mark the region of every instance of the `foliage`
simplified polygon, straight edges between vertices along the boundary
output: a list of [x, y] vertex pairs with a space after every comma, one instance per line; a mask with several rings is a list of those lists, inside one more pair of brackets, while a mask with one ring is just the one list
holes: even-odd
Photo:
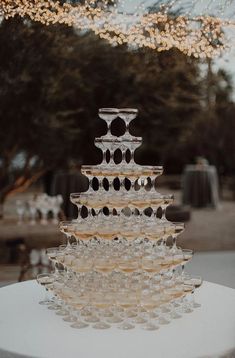
[[[232, 174], [235, 170], [235, 144], [233, 139], [235, 128], [235, 121], [234, 117], [235, 111], [235, 105], [232, 101], [231, 96], [233, 87], [230, 76], [224, 71], [220, 70], [216, 73], [211, 72], [210, 65], [208, 70], [212, 73], [208, 74], [210, 79], [209, 87], [206, 91], [205, 102], [201, 116], [197, 118], [197, 120], [193, 122], [192, 132], [186, 139], [182, 146], [181, 151], [191, 153], [191, 157], [202, 156], [207, 158], [209, 162], [217, 166], [218, 169], [221, 174]], [[205, 87], [209, 85], [204, 83]]]
[[[130, 50], [124, 46], [112, 47], [89, 32], [77, 33], [72, 29], [57, 25], [48, 27], [16, 19], [1, 22], [0, 29], [0, 79], [1, 83], [0, 92], [0, 181], [2, 201], [8, 195], [18, 190], [22, 190], [47, 170], [59, 168], [67, 165], [71, 158], [88, 163], [100, 161], [100, 154], [93, 144], [94, 137], [105, 133], [105, 125], [97, 119], [97, 111], [99, 107], [139, 107], [140, 115], [131, 128], [135, 134], [143, 136], [144, 142], [136, 157], [139, 162], [147, 164], [166, 164], [169, 170], [179, 172], [183, 165], [199, 154], [208, 155], [211, 160], [219, 164], [223, 160], [217, 156], [215, 161], [212, 153], [218, 152], [210, 132], [211, 123], [218, 119], [225, 108], [229, 120], [214, 126], [215, 136], [223, 136], [220, 152], [233, 149], [233, 142], [228, 145], [228, 137], [234, 124], [233, 120], [234, 106], [229, 97], [232, 89], [229, 79], [225, 73], [210, 74], [210, 81], [202, 78], [199, 62], [174, 51], [159, 53], [146, 49]], [[209, 97], [207, 86], [208, 82], [213, 83], [213, 95], [217, 99], [209, 106], [207, 102]], [[113, 127], [121, 134], [122, 126], [118, 119]], [[233, 166], [228, 156], [225, 166], [229, 171]], [[200, 135], [203, 126], [203, 136]]]

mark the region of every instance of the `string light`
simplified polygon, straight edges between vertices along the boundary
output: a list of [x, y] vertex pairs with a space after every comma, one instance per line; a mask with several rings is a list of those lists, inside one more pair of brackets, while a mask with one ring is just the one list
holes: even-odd
[[[7, 19], [15, 16], [28, 17], [32, 20], [48, 25], [57, 23], [75, 27], [82, 30], [87, 29], [91, 30], [101, 38], [108, 40], [113, 45], [119, 45], [126, 44], [130, 46], [147, 47], [160, 52], [176, 48], [188, 56], [201, 57], [201, 58], [217, 56], [229, 46], [224, 29], [230, 27], [235, 27], [235, 21], [228, 19], [224, 19], [206, 14], [202, 15], [195, 15], [196, 0], [192, 0], [192, 6], [191, 11], [186, 12], [182, 15], [173, 15], [175, 9], [182, 5], [182, 0], [174, 0], [163, 3], [155, 9], [148, 8], [141, 3], [135, 6], [134, 11], [130, 12], [126, 8], [125, 0], [118, 2], [107, 0], [86, 0], [78, 3], [40, 0], [0, 0], [0, 15]], [[226, 5], [232, 0], [223, 0], [219, 5], [221, 10], [225, 13]], [[209, 12], [211, 3], [215, 7], [215, 0], [210, 0], [205, 10]]]

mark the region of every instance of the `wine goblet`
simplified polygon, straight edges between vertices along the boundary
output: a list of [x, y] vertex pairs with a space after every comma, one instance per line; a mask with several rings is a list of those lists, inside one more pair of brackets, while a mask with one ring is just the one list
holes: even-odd
[[41, 216], [41, 221], [40, 221], [42, 225], [47, 225], [48, 223], [48, 214], [50, 210], [49, 205], [49, 203], [45, 200], [46, 201], [42, 201], [40, 208], [41, 213], [42, 217]]
[[18, 216], [18, 220], [17, 224], [20, 225], [22, 224], [25, 211], [25, 207], [24, 203], [20, 200], [16, 200], [16, 208]]
[[57, 201], [56, 199], [55, 202], [54, 201], [51, 211], [52, 209], [53, 216], [52, 223], [56, 225], [57, 225], [59, 221], [58, 218], [60, 211], [60, 205]]
[[36, 223], [36, 219], [37, 209], [36, 204], [34, 200], [30, 200], [28, 203], [29, 207], [30, 221], [30, 225], [35, 225]]

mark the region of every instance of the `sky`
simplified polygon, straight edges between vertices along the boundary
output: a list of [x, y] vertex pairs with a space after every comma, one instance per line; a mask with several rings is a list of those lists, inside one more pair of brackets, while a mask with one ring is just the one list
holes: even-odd
[[[180, 7], [184, 7], [189, 10], [191, 8], [192, 13], [196, 15], [203, 14], [212, 14], [216, 16], [221, 17], [225, 19], [235, 20], [235, 0], [170, 0], [175, 3], [175, 8]], [[214, 68], [223, 68], [231, 74], [233, 78], [234, 85], [235, 87], [235, 27], [234, 30], [226, 30], [227, 35], [229, 39], [229, 43], [232, 47], [226, 51], [219, 57], [214, 59]], [[142, 4], [146, 7], [150, 6], [158, 1], [165, 4], [168, 0], [119, 0], [125, 2], [125, 5], [129, 11], [134, 10], [135, 8], [134, 4]], [[235, 97], [235, 90], [234, 95]]]
[[[227, 36], [228, 40], [229, 48], [222, 53], [220, 57], [214, 59], [214, 68], [222, 68], [226, 70], [227, 72], [231, 74], [233, 80], [234, 88], [235, 88], [235, 29], [232, 31], [227, 31]], [[234, 90], [234, 100], [235, 98], [235, 89]]]
[[223, 54], [220, 58], [214, 60], [215, 64], [215, 67], [222, 68], [226, 69], [233, 77], [234, 83], [235, 85], [235, 49], [234, 47], [230, 50], [229, 50]]

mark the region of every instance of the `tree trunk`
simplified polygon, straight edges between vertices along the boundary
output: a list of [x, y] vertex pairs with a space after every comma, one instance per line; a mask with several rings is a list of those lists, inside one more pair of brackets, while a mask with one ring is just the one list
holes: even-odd
[[3, 219], [4, 215], [4, 208], [5, 198], [0, 192], [0, 220]]

